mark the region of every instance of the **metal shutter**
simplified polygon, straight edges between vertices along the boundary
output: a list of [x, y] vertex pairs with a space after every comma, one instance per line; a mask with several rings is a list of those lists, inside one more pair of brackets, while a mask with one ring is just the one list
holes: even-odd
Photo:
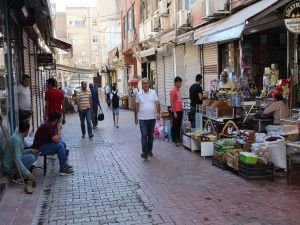
[[199, 52], [198, 45], [188, 44], [187, 44], [185, 48], [185, 64], [186, 84], [186, 88], [187, 96], [183, 96], [188, 98], [189, 94], [189, 87], [193, 84], [195, 83], [195, 78], [198, 73], [202, 73], [200, 71], [200, 65]]
[[160, 104], [164, 105], [166, 104], [165, 87], [165, 82], [164, 65], [164, 61], [163, 56], [161, 56], [157, 55], [157, 92], [160, 103]]
[[30, 69], [29, 67], [29, 72], [31, 79], [31, 86], [32, 104], [33, 118], [32, 122], [33, 130], [35, 130], [38, 126], [38, 84], [35, 68], [35, 47], [34, 43], [32, 39], [29, 39], [29, 63]]
[[24, 67], [24, 73], [28, 75], [30, 75], [30, 71], [29, 56], [30, 56], [29, 53], [29, 49], [28, 45], [29, 47], [28, 40], [28, 35], [24, 30], [23, 32], [23, 47], [24, 45], [23, 51]]
[[[180, 76], [182, 79], [181, 97], [183, 98], [186, 97], [186, 92], [187, 88], [186, 85], [186, 78], [188, 75], [189, 74], [185, 73], [185, 62], [184, 57], [185, 53], [185, 49], [184, 45], [177, 45], [175, 49], [175, 55], [176, 63], [174, 63], [174, 67], [176, 70], [174, 69], [174, 73], [176, 76]], [[176, 71], [176, 73], [175, 72]]]
[[166, 56], [164, 57], [165, 75], [165, 87], [166, 105], [169, 106], [170, 106], [170, 97], [169, 93], [171, 89], [174, 85], [174, 69], [173, 54], [170, 56]]
[[216, 43], [212, 44], [205, 45], [203, 46], [204, 70], [203, 75], [204, 83], [204, 90], [209, 90], [211, 80], [218, 79], [218, 66], [217, 68], [218, 62], [218, 47]]

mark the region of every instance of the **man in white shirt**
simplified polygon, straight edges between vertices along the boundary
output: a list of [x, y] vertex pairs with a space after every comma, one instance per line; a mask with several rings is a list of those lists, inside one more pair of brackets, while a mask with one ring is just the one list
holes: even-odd
[[160, 105], [157, 94], [156, 94], [155, 90], [150, 89], [149, 82], [149, 78], [142, 78], [142, 90], [137, 93], [136, 98], [136, 103], [134, 112], [135, 118], [135, 124], [139, 123], [142, 137], [141, 141], [142, 143], [142, 149], [143, 153], [141, 155], [142, 158], [147, 159], [149, 155], [151, 158], [153, 155], [152, 151], [153, 145], [154, 133], [154, 129], [156, 121], [160, 119]]
[[29, 87], [30, 83], [30, 76], [26, 75], [23, 75], [21, 84], [18, 85], [17, 90], [18, 102], [19, 116], [19, 120], [21, 121], [30, 119], [30, 118], [32, 114], [31, 95], [31, 92]]
[[107, 83], [105, 87], [106, 101], [109, 108], [110, 108], [111, 99], [110, 98], [111, 89], [109, 84]]

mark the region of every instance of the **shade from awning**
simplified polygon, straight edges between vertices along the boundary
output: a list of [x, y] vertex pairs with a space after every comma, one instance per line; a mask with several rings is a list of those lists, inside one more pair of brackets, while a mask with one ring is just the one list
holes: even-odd
[[61, 49], [67, 51], [71, 50], [72, 46], [72, 45], [68, 43], [58, 39], [51, 37], [50, 40], [50, 46], [52, 47], [56, 47]]
[[250, 18], [269, 7], [280, 0], [264, 0], [256, 3], [245, 8], [241, 10], [224, 20], [224, 22], [220, 23], [217, 21], [215, 26], [213, 26], [208, 30], [202, 33], [201, 37], [197, 40], [196, 45], [205, 44], [231, 40], [240, 38], [245, 26], [246, 21]]

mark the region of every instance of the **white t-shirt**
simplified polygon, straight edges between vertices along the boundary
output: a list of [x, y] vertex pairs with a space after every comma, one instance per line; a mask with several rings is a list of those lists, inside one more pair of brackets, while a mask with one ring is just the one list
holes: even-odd
[[147, 93], [142, 90], [139, 91], [136, 96], [136, 103], [140, 104], [139, 105], [138, 119], [143, 120], [155, 119], [156, 117], [156, 101], [158, 101], [158, 97], [155, 91], [156, 90], [149, 89], [149, 90]]
[[18, 102], [19, 110], [31, 110], [31, 92], [29, 87], [25, 87], [21, 84], [19, 84], [17, 88]]
[[111, 93], [111, 89], [109, 85], [108, 84], [105, 88], [105, 93], [107, 94]]

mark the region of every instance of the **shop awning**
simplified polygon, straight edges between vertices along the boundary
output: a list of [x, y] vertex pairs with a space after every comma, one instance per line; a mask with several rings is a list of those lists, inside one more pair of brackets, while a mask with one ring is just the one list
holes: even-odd
[[133, 78], [129, 80], [128, 83], [131, 84], [136, 84], [140, 81], [136, 78]]
[[141, 57], [145, 57], [153, 55], [157, 54], [156, 53], [156, 48], [149, 48], [151, 49], [144, 50], [140, 52], [139, 56]]
[[200, 38], [197, 40], [196, 44], [205, 44], [231, 40], [240, 38], [243, 31], [245, 27], [245, 24], [248, 19], [261, 12], [275, 3], [281, 0], [264, 0], [258, 2], [243, 9], [239, 11], [231, 16], [227, 18], [221, 23], [216, 22], [216, 26], [211, 26], [211, 28], [202, 34]]
[[68, 51], [72, 49], [72, 45], [68, 43], [58, 39], [51, 37], [50, 40], [50, 46], [53, 47], [59, 48], [63, 50]]

